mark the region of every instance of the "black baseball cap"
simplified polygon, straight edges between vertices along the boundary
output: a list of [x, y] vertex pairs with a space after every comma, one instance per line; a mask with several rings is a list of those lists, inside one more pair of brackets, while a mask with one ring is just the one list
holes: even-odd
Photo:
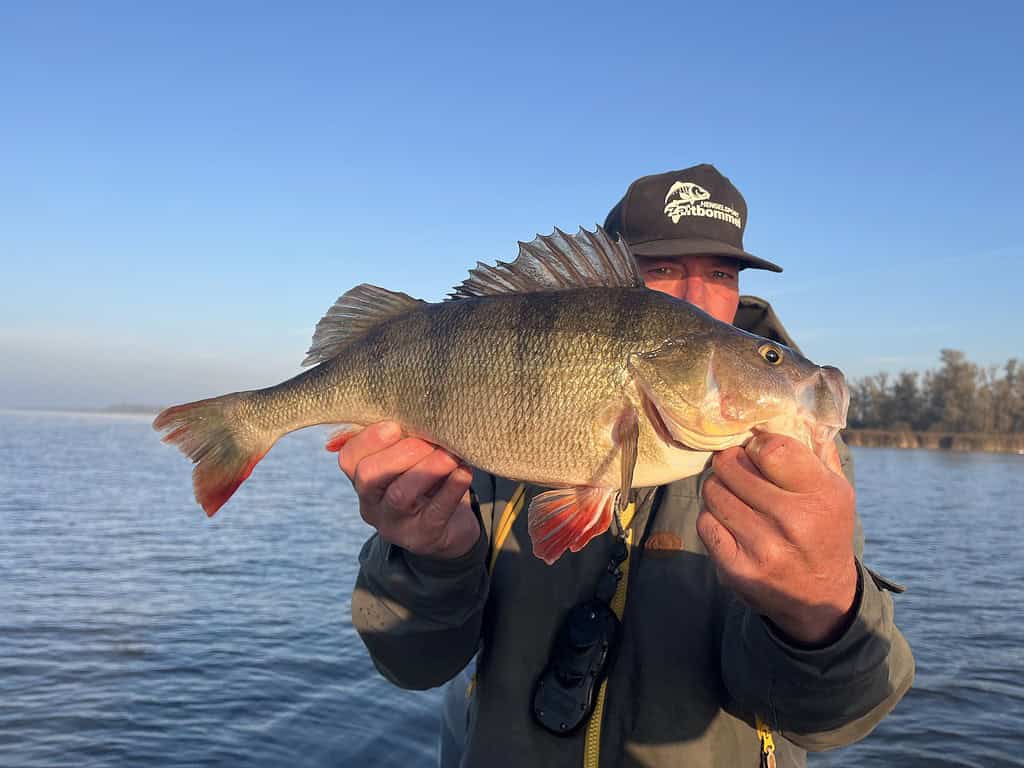
[[711, 164], [701, 164], [685, 169], [641, 177], [630, 185], [625, 195], [608, 214], [603, 228], [610, 234], [622, 237], [635, 255], [652, 257], [697, 254], [730, 256], [743, 267], [783, 272], [780, 266], [744, 251], [742, 239], [747, 217], [747, 208], [744, 198], [733, 184]]

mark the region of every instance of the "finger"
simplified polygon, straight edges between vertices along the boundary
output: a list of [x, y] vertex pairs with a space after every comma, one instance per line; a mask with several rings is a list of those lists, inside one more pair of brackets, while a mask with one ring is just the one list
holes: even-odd
[[713, 561], [720, 566], [726, 567], [735, 562], [740, 552], [738, 544], [729, 530], [704, 507], [699, 514], [696, 523], [697, 533]]
[[[425, 525], [422, 516], [394, 518], [390, 519], [386, 527], [378, 529], [385, 539], [411, 552], [418, 554], [442, 554], [457, 557], [468, 551], [476, 541], [480, 534], [480, 525], [472, 510], [468, 489], [461, 499], [456, 499], [453, 504], [449, 498], [444, 501], [447, 516], [443, 523], [436, 521], [430, 525]], [[424, 512], [430, 507], [424, 506]]]
[[749, 507], [762, 513], [778, 508], [789, 500], [788, 493], [775, 485], [763, 475], [743, 448], [733, 448], [715, 454], [712, 461], [714, 473], [712, 477], [717, 478], [728, 490]]
[[773, 484], [785, 490], [797, 493], [809, 493], [819, 489], [828, 480], [829, 472], [815, 454], [807, 447], [795, 439], [787, 436], [767, 433], [759, 433], [749, 440], [745, 447], [746, 454], [764, 477]]
[[460, 466], [458, 460], [442, 449], [432, 448], [430, 452], [389, 482], [383, 496], [384, 502], [395, 510], [410, 514], [415, 513], [421, 505], [421, 499], [438, 486]]
[[402, 439], [401, 427], [395, 422], [389, 420], [371, 425], [347, 441], [345, 445], [340, 448], [338, 460], [340, 468], [350, 479], [354, 480], [356, 466], [366, 457], [393, 445]]
[[436, 450], [434, 445], [415, 438], [406, 438], [395, 444], [363, 458], [355, 468], [353, 483], [360, 498], [366, 498], [372, 501], [381, 499], [392, 482], [398, 477], [415, 466]]
[[449, 474], [437, 492], [430, 497], [421, 509], [420, 514], [423, 527], [428, 530], [441, 530], [448, 526], [463, 500], [468, 501], [468, 492], [472, 479], [472, 473], [465, 467], [460, 466]]
[[445, 530], [445, 547], [455, 556], [459, 556], [469, 551], [480, 537], [481, 525], [473, 511], [468, 489], [457, 504], [456, 510], [453, 514], [451, 520]]
[[704, 483], [702, 491], [705, 507], [710, 514], [727, 529], [740, 547], [746, 551], [756, 550], [758, 543], [774, 532], [772, 522], [759, 512], [754, 510], [728, 488], [715, 475], [711, 475]]

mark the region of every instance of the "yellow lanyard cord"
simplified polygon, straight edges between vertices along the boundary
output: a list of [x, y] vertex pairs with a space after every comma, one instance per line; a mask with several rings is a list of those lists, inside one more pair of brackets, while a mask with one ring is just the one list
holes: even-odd
[[[604, 706], [608, 679], [604, 679], [599, 689], [595, 706], [587, 727], [584, 750], [584, 768], [598, 768], [600, 757], [600, 744]], [[630, 526], [635, 514], [635, 504], [631, 503], [621, 512], [621, 520], [625, 533], [625, 541], [627, 548], [627, 557], [620, 567], [622, 575], [619, 581], [610, 606], [617, 617], [622, 620], [626, 602], [633, 532]]]
[[523, 505], [526, 488], [525, 484], [520, 484], [504, 507], [497, 526], [492, 537], [492, 549], [489, 566], [489, 573], [493, 573], [497, 558], [510, 531]]
[[[493, 573], [496, 562], [505, 541], [512, 529], [514, 523], [524, 504], [525, 494], [525, 485], [520, 483], [504, 507], [497, 526], [492, 537], [492, 550], [489, 565], [489, 573]], [[585, 768], [597, 768], [599, 763], [601, 730], [607, 685], [607, 679], [601, 683], [595, 707], [588, 724], [585, 739], [584, 762]], [[624, 613], [628, 585], [630, 554], [633, 538], [633, 532], [629, 527], [635, 514], [635, 504], [631, 503], [620, 513], [621, 522], [625, 530], [625, 539], [627, 547], [627, 557], [620, 567], [622, 573], [610, 606], [621, 622]], [[472, 696], [476, 683], [475, 673], [466, 690], [467, 699]]]
[[761, 747], [761, 765], [765, 768], [776, 768], [775, 747], [773, 736], [770, 727], [762, 720], [760, 716], [756, 716], [756, 727]]
[[[493, 572], [498, 557], [509, 534], [524, 505], [526, 486], [520, 483], [504, 506], [492, 538], [492, 548], [489, 564], [489, 574]], [[600, 743], [607, 684], [606, 679], [600, 686], [595, 707], [586, 730], [584, 750], [584, 768], [598, 768], [600, 757]], [[621, 513], [620, 518], [624, 529], [627, 548], [627, 557], [620, 567], [622, 573], [610, 606], [621, 622], [623, 617], [627, 596], [633, 532], [630, 527], [635, 514], [635, 504], [631, 503]], [[772, 731], [759, 716], [755, 719], [761, 748], [761, 763], [764, 768], [776, 768], [775, 747]], [[467, 701], [472, 695], [476, 684], [475, 673], [466, 690]]]
[[[525, 496], [526, 484], [519, 484], [506, 504], [501, 514], [497, 527], [494, 531], [492, 538], [492, 550], [490, 558], [488, 572], [492, 574], [498, 557], [505, 541], [509, 534], [518, 515], [522, 508]], [[477, 677], [475, 672], [470, 679], [465, 692], [467, 702], [472, 696], [476, 685]]]

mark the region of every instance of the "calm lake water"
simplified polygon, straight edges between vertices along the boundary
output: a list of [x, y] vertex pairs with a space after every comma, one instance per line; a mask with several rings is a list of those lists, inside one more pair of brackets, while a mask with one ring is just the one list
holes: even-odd
[[[0, 412], [0, 766], [40, 766], [433, 766], [439, 692], [411, 693], [394, 689], [377, 675], [351, 625], [348, 606], [359, 547], [369, 532], [355, 510], [353, 493], [322, 446], [325, 430], [305, 430], [280, 442], [218, 517], [208, 521], [191, 498], [190, 465], [178, 452], [160, 444], [146, 417]], [[867, 563], [910, 588], [897, 602], [897, 618], [915, 651], [918, 672], [914, 689], [876, 731], [858, 746], [811, 758], [811, 766], [1024, 766], [1024, 457], [856, 448], [859, 505], [868, 535]]]

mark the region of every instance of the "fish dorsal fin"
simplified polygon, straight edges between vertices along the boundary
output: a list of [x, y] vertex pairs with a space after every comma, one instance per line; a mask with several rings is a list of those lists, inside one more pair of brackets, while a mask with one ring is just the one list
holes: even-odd
[[344, 348], [363, 335], [370, 329], [384, 321], [403, 314], [427, 303], [403, 293], [390, 291], [370, 284], [361, 284], [343, 294], [317, 324], [311, 346], [302, 364], [304, 367], [316, 364], [335, 356]]
[[470, 277], [454, 289], [449, 296], [450, 300], [499, 294], [565, 290], [589, 287], [640, 287], [644, 285], [635, 260], [623, 240], [613, 241], [600, 226], [594, 233], [582, 228], [576, 235], [569, 235], [556, 228], [550, 236], [539, 235], [530, 243], [521, 242], [518, 257], [511, 264], [499, 261], [494, 267], [480, 263], [470, 271]]

